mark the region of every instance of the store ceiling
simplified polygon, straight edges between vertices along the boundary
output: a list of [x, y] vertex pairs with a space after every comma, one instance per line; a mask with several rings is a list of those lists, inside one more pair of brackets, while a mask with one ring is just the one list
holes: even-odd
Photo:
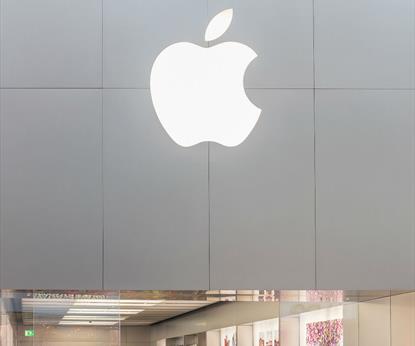
[[45, 298], [32, 297], [28, 298], [22, 298], [21, 302], [22, 308], [22, 320], [25, 325], [39, 324], [58, 325], [87, 325], [116, 326], [119, 324], [124, 325], [149, 325], [208, 305], [212, 303], [205, 300], [175, 300], [153, 299], [120, 299], [108, 297], [101, 297], [91, 298], [79, 297], [74, 299], [62, 298]]

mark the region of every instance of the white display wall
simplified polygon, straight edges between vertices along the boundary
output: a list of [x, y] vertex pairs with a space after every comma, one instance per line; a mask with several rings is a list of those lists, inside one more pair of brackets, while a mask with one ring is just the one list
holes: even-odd
[[220, 336], [221, 340], [220, 345], [223, 346], [235, 346], [237, 345], [236, 326], [231, 326], [233, 327], [224, 328], [220, 330]]
[[279, 319], [277, 318], [268, 320], [255, 322], [253, 325], [254, 341], [254, 346], [279, 346]]

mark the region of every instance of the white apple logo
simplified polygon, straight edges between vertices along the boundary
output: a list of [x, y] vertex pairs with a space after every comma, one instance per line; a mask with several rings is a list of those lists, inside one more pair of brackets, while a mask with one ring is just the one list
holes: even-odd
[[[245, 45], [235, 42], [226, 42], [207, 48], [186, 42], [180, 42], [169, 46], [160, 53], [154, 62], [151, 73], [150, 82], [151, 96], [156, 113], [162, 125], [171, 138], [178, 144], [185, 147], [191, 146], [204, 141], [213, 141], [229, 147], [236, 146], [245, 140], [254, 127], [261, 113], [260, 109], [250, 102], [245, 93], [243, 82], [245, 71], [250, 63], [257, 55], [252, 49]], [[231, 22], [233, 13], [232, 8], [221, 12], [212, 19], [207, 28], [204, 39], [209, 42], [221, 36], [227, 29]]]

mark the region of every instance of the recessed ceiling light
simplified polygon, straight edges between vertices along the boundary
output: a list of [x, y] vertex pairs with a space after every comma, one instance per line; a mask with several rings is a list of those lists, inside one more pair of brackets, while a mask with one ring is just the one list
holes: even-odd
[[67, 313], [70, 314], [94, 314], [115, 315], [120, 314], [127, 315], [134, 315], [139, 313], [143, 311], [142, 309], [89, 309], [70, 308]]
[[96, 321], [100, 320], [101, 321], [119, 321], [124, 320], [128, 317], [124, 316], [100, 316], [88, 315], [84, 316], [78, 315], [66, 315], [61, 319], [64, 320], [79, 320]]
[[103, 299], [104, 300], [84, 299], [79, 299], [81, 300], [76, 300], [73, 305], [76, 306], [139, 306], [146, 307], [153, 306], [159, 304], [163, 302], [162, 300], [135, 300], [111, 299], [107, 300]]
[[115, 325], [119, 323], [118, 321], [61, 321], [60, 320], [59, 325], [80, 325], [91, 326], [95, 325], [104, 326], [110, 326]]

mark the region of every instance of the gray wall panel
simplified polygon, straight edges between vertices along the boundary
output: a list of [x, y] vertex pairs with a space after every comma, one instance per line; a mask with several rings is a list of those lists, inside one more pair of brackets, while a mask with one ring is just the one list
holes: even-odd
[[287, 288], [314, 288], [314, 211], [313, 94], [312, 90], [249, 90], [249, 96], [263, 111], [256, 127], [246, 141], [237, 147], [228, 148], [212, 143], [210, 149], [211, 233], [211, 285], [213, 289], [222, 288], [253, 288], [257, 287], [270, 288], [274, 287]]
[[149, 90], [105, 90], [104, 95], [104, 158], [105, 210], [105, 288], [142, 289], [208, 289], [208, 231], [207, 144], [202, 144], [189, 148], [180, 147], [171, 140], [162, 127], [152, 107]]
[[316, 106], [316, 161], [317, 183], [317, 282], [319, 288], [370, 289], [413, 288], [414, 284], [414, 105], [414, 91], [371, 91], [325, 90], [317, 92]]
[[3, 288], [101, 288], [102, 207], [101, 178], [101, 119], [101, 90], [2, 90], [1, 97], [1, 282]]
[[414, 8], [415, 4], [414, 0], [315, 0], [315, 46], [316, 86], [326, 88], [414, 88], [415, 56], [415, 39], [414, 35], [415, 23]]
[[103, 60], [104, 64], [104, 86], [108, 88], [148, 88], [151, 68], [154, 60], [161, 51], [173, 43], [185, 41], [201, 45], [206, 45], [203, 40], [207, 17], [206, 0], [176, 0], [172, 1], [158, 0], [145, 1], [141, 0], [103, 0], [104, 12], [104, 24], [103, 28], [104, 48]]
[[1, 87], [22, 88], [26, 87], [55, 88], [69, 87], [74, 88], [96, 88], [101, 87], [102, 81], [102, 0], [1, 0]]
[[207, 0], [209, 8], [209, 19], [213, 18], [219, 12], [227, 8], [234, 8], [233, 19], [228, 30], [218, 40], [211, 43], [213, 45], [226, 41], [236, 41], [248, 45], [259, 55], [250, 65], [245, 78], [245, 86], [252, 88], [313, 88], [313, 0], [307, 0]]

